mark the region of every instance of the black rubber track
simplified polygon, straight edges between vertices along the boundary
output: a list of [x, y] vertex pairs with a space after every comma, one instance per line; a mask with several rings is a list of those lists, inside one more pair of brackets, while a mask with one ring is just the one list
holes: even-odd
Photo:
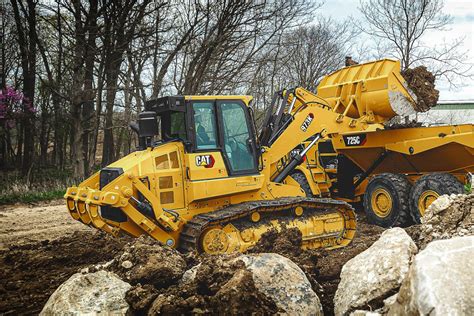
[[300, 172], [296, 172], [292, 174], [291, 175], [291, 176], [300, 186], [304, 191], [305, 192], [307, 197], [314, 197], [309, 184], [304, 174]]
[[[405, 176], [400, 174], [384, 173], [375, 176], [370, 180], [363, 198], [363, 204], [368, 221], [373, 224], [384, 227], [393, 227], [398, 226], [405, 227], [411, 224], [410, 209], [410, 196], [411, 184]], [[371, 194], [378, 188], [384, 188], [392, 196], [393, 206], [392, 212], [388, 216], [383, 218], [378, 216], [373, 210], [371, 204]]]
[[431, 190], [436, 192], [440, 195], [449, 194], [461, 194], [465, 192], [463, 184], [459, 182], [457, 178], [451, 174], [447, 173], [432, 173], [420, 177], [416, 183], [412, 188], [410, 195], [410, 207], [411, 211], [410, 214], [413, 221], [418, 224], [421, 223], [421, 214], [418, 208], [418, 201], [422, 193], [427, 190]]

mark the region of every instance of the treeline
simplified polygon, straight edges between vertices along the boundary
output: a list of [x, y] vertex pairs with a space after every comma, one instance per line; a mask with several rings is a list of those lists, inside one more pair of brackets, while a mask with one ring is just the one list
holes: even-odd
[[274, 91], [285, 86], [302, 85], [313, 89], [321, 75], [340, 67], [349, 48], [348, 40], [352, 35], [347, 23], [341, 24], [316, 15], [321, 3], [309, 0], [226, 1], [178, 0], [173, 1], [129, 0], [108, 1], [100, 0], [34, 1], [9, 0], [1, 6], [1, 85], [2, 90], [0, 114], [0, 169], [19, 169], [25, 176], [34, 168], [53, 166], [59, 169], [71, 168], [75, 177], [84, 177], [97, 168], [96, 164], [106, 165], [135, 148], [134, 137], [128, 127], [148, 98], [171, 94], [252, 94], [256, 99], [256, 106], [265, 107]]
[[401, 59], [403, 69], [425, 63], [438, 76], [443, 76], [452, 84], [456, 78], [472, 78], [471, 64], [465, 62], [467, 56], [460, 50], [463, 40], [428, 50], [423, 40], [425, 32], [443, 30], [452, 20], [443, 11], [443, 0], [390, 1], [378, 0], [362, 0], [359, 7], [363, 21], [337, 22], [320, 14], [322, 3], [317, 0], [260, 0], [252, 1], [230, 0], [87, 0], [5, 0], [0, 3], [0, 89], [0, 170], [17, 170], [26, 177], [34, 170], [49, 166], [61, 171], [70, 170], [74, 177], [81, 178], [135, 149], [135, 137], [128, 127], [147, 99], [170, 94], [249, 94], [254, 96], [256, 108], [263, 109], [269, 102], [275, 90], [298, 85], [314, 90], [321, 76], [342, 66], [347, 55], [366, 60], [376, 57], [392, 57]]

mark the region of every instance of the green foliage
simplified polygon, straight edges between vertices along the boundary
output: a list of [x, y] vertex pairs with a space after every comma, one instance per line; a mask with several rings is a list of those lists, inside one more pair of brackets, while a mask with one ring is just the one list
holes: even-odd
[[50, 200], [59, 199], [63, 197], [65, 193], [65, 190], [51, 190], [53, 191], [37, 192], [18, 193], [8, 194], [4, 194], [0, 195], [0, 205], [12, 204], [17, 203], [29, 203], [41, 201], [46, 201]]
[[69, 171], [63, 171], [51, 168], [33, 169], [28, 179], [22, 178], [18, 171], [0, 172], [0, 205], [19, 203], [30, 203], [38, 201], [43, 201], [61, 198], [65, 193], [66, 188], [72, 184], [80, 182], [80, 180], [74, 180]]
[[469, 194], [473, 192], [472, 189], [472, 183], [466, 183], [468, 184], [464, 184], [466, 185], [464, 186], [466, 194]]

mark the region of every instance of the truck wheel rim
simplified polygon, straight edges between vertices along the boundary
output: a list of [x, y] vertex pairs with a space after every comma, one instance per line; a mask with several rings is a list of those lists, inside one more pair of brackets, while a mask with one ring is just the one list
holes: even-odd
[[375, 213], [378, 217], [383, 218], [387, 217], [391, 212], [393, 203], [392, 198], [389, 192], [386, 190], [382, 188], [377, 188], [373, 193], [371, 197], [371, 202], [372, 208]]
[[425, 190], [421, 195], [418, 201], [418, 207], [421, 217], [425, 214], [427, 208], [439, 197], [438, 193], [432, 190]]

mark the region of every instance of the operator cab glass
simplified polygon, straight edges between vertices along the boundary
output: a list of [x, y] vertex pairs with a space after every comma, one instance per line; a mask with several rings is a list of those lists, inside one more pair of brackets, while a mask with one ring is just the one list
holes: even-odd
[[232, 173], [249, 173], [252, 171], [256, 170], [256, 162], [252, 143], [251, 128], [244, 104], [234, 101], [222, 101], [218, 103], [222, 127], [223, 141], [223, 150], [224, 154], [228, 160]]
[[196, 143], [196, 149], [200, 150], [211, 149], [217, 149], [217, 140], [216, 117], [215, 110], [213, 102], [194, 102], [193, 104], [194, 126]]

